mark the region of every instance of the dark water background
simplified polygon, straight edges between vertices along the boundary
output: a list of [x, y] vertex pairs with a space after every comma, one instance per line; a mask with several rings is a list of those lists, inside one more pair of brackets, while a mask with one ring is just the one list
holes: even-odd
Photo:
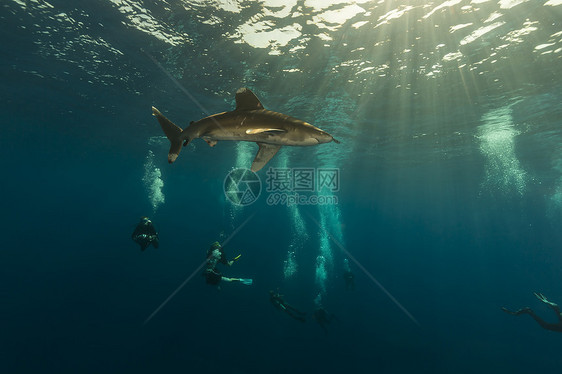
[[[2, 3], [1, 80], [2, 248], [0, 258], [0, 363], [2, 372], [96, 373], [100, 372], [293, 373], [325, 372], [424, 373], [515, 373], [554, 372], [562, 368], [562, 335], [541, 329], [531, 318], [506, 316], [499, 308], [530, 306], [551, 322], [556, 317], [531, 294], [536, 290], [562, 304], [562, 142], [561, 35], [562, 6], [553, 1], [358, 2], [361, 12], [345, 2], [255, 2], [11, 1]], [[184, 92], [191, 94], [210, 114], [231, 109], [236, 89], [249, 86], [267, 108], [310, 121], [343, 141], [310, 148], [283, 148], [270, 165], [274, 167], [338, 167], [341, 181], [337, 207], [300, 206], [296, 210], [267, 205], [264, 198], [245, 208], [234, 208], [224, 197], [221, 183], [234, 166], [249, 167], [256, 147], [240, 148], [226, 141], [211, 149], [199, 139], [172, 165], [166, 164], [167, 145], [149, 109], [153, 104], [182, 126], [206, 115]], [[227, 237], [249, 218], [225, 249], [244, 256], [225, 275], [253, 278], [254, 285], [225, 284], [219, 293], [196, 276], [144, 326], [146, 318], [200, 265], [210, 242]], [[330, 256], [322, 304], [338, 317], [326, 333], [309, 317], [321, 287], [315, 280], [317, 255]], [[161, 247], [140, 252], [129, 237], [140, 215], [151, 215], [160, 233]], [[267, 291], [278, 287], [293, 304], [309, 312], [307, 324], [292, 320], [269, 304]], [[346, 291], [342, 276], [342, 261], [346, 256], [323, 230], [332, 233], [370, 274], [353, 264], [357, 289]], [[147, 190], [160, 178], [165, 202], [152, 207]], [[292, 244], [299, 270], [291, 277], [284, 277], [284, 262]], [[415, 323], [375, 285], [369, 274], [375, 277], [419, 322]], [[254, 42], [248, 27], [286, 31]], [[301, 215], [308, 235], [295, 232], [295, 210]], [[160, 169], [161, 177], [142, 181], [146, 170]], [[313, 221], [327, 222], [321, 230]]]

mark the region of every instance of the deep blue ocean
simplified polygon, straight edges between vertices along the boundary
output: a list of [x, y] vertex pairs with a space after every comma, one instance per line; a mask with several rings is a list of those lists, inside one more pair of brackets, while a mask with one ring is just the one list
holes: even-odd
[[[537, 291], [562, 304], [562, 0], [356, 0], [151, 0], [4, 0], [1, 5], [1, 132], [0, 373], [426, 373], [437, 374], [500, 373], [554, 373], [562, 371], [562, 334], [545, 330], [527, 315], [512, 317], [499, 309], [529, 307], [551, 323], [557, 316], [532, 294]], [[181, 128], [208, 115], [235, 109], [234, 94], [241, 87], [252, 89], [265, 108], [307, 121], [342, 141], [309, 147], [285, 147], [258, 173], [262, 191], [252, 204], [237, 206], [224, 195], [225, 178], [233, 169], [250, 167], [258, 148], [255, 143], [223, 141], [211, 148], [200, 138], [185, 147], [174, 165], [167, 162], [169, 144], [151, 111], [153, 105]], [[232, 267], [221, 267], [224, 276], [253, 279], [253, 285], [221, 282], [220, 289], [207, 284], [200, 274], [211, 242], [221, 241], [228, 258], [242, 254]], [[278, 195], [266, 190], [273, 171], [313, 170], [317, 190], [297, 192], [296, 184]], [[160, 247], [141, 251], [130, 237], [141, 216], [149, 216], [159, 233]], [[268, 290], [278, 290], [290, 304], [308, 314], [305, 324], [273, 307]], [[320, 197], [323, 203], [286, 204], [273, 198], [297, 194]], [[319, 304], [335, 316], [325, 332], [312, 316]], [[320, 188], [319, 169], [335, 172], [338, 184]], [[355, 289], [347, 289], [343, 274], [346, 258], [354, 275]]]

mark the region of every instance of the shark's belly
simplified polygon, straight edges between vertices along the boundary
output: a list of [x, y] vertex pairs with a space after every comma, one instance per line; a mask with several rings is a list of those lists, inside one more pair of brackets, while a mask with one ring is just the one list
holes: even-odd
[[296, 138], [282, 134], [248, 134], [244, 132], [234, 133], [220, 132], [222, 133], [209, 134], [201, 137], [204, 139], [211, 141], [241, 141], [261, 143], [284, 146], [312, 146], [320, 143], [317, 139], [312, 137]]
[[293, 123], [288, 123], [279, 120], [267, 121], [259, 117], [247, 116], [240, 116], [226, 121], [217, 122], [213, 128], [205, 132], [201, 137], [210, 141], [244, 141], [270, 144], [284, 146], [312, 146], [323, 142], [318, 140], [320, 131], [312, 126], [308, 125], [308, 127]]

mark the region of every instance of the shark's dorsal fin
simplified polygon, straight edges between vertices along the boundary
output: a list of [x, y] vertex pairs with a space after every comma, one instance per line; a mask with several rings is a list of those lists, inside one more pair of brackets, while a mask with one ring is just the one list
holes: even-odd
[[279, 145], [275, 145], [263, 143], [257, 143], [259, 146], [259, 150], [252, 164], [251, 171], [256, 172], [263, 168], [267, 163], [278, 151], [282, 147]]
[[240, 110], [244, 111], [253, 110], [264, 109], [262, 104], [252, 91], [246, 88], [240, 88], [236, 93], [235, 99], [236, 101], [236, 110]]
[[287, 131], [283, 129], [276, 129], [260, 128], [256, 128], [254, 129], [248, 129], [246, 130], [246, 134], [258, 134], [267, 132], [274, 133], [284, 133]]

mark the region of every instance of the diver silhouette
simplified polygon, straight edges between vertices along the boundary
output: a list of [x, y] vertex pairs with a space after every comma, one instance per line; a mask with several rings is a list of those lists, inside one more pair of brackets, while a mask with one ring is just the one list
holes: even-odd
[[285, 312], [291, 317], [302, 322], [306, 322], [306, 313], [300, 311], [289, 304], [285, 301], [283, 295], [279, 294], [279, 291], [275, 292], [270, 290], [269, 292], [270, 296], [270, 301], [276, 308]]
[[543, 328], [547, 330], [558, 332], [562, 332], [562, 314], [558, 305], [550, 301], [541, 293], [533, 293], [538, 299], [549, 307], [555, 312], [558, 319], [558, 323], [548, 323], [538, 316], [534, 312], [531, 308], [525, 307], [516, 311], [511, 311], [504, 307], [500, 308], [505, 312], [512, 315], [518, 316], [524, 314], [528, 314]]
[[159, 240], [158, 235], [151, 220], [147, 217], [143, 215], [140, 220], [132, 234], [132, 239], [135, 243], [139, 244], [142, 251], [144, 251], [151, 243], [157, 249], [159, 245]]
[[216, 268], [219, 263], [230, 266], [242, 256], [240, 254], [231, 260], [227, 260], [223, 249], [219, 242], [213, 242], [207, 252], [207, 259], [206, 268], [203, 274], [207, 284], [214, 285], [220, 287], [219, 285], [221, 281], [228, 282], [239, 282], [246, 285], [252, 285], [253, 281], [252, 279], [236, 278], [231, 278], [223, 276], [221, 272]]
[[328, 313], [325, 309], [322, 304], [322, 297], [320, 293], [319, 293], [314, 301], [316, 308], [313, 314], [314, 318], [323, 330], [327, 333], [328, 331], [327, 325], [329, 325], [335, 317], [333, 313]]

